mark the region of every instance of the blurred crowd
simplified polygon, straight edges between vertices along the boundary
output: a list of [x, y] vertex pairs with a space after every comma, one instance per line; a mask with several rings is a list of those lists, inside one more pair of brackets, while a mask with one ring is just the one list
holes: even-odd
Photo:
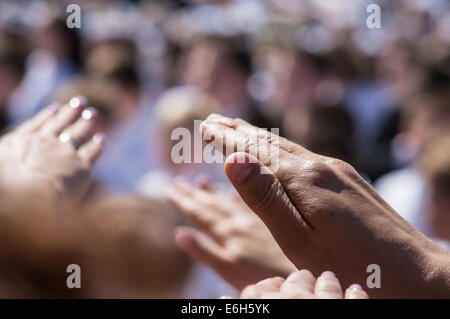
[[[93, 170], [93, 182], [84, 201], [96, 211], [113, 216], [111, 224], [129, 220], [119, 216], [123, 210], [134, 216], [148, 207], [153, 217], [131, 217], [136, 225], [144, 225], [159, 232], [181, 222], [164, 200], [164, 191], [178, 175], [192, 182], [202, 173], [224, 189], [228, 188], [222, 165], [189, 163], [175, 164], [171, 157], [173, 129], [185, 127], [194, 133], [194, 120], [203, 119], [212, 112], [243, 119], [264, 129], [278, 128], [281, 135], [317, 153], [341, 159], [353, 165], [358, 171], [402, 217], [428, 236], [441, 240], [450, 240], [450, 4], [445, 0], [362, 0], [266, 0], [202, 1], [160, 0], [123, 1], [81, 0], [62, 1], [2, 0], [0, 4], [0, 127], [4, 133], [31, 117], [53, 101], [65, 103], [74, 95], [84, 95], [98, 114], [97, 129], [108, 134], [105, 148]], [[169, 271], [190, 282], [184, 293], [194, 297], [216, 297], [228, 289], [213, 273], [189, 262], [173, 248], [157, 242], [155, 246], [168, 256], [167, 268], [153, 263], [155, 273]], [[129, 255], [140, 246], [139, 232], [131, 236], [133, 226], [125, 224], [114, 240]], [[66, 6], [75, 2], [81, 6], [81, 29], [66, 27]], [[380, 4], [382, 29], [371, 29], [366, 24], [368, 3]], [[144, 281], [128, 285], [137, 288], [130, 295], [173, 296], [159, 288], [151, 292], [137, 290], [145, 286]], [[129, 257], [133, 273], [145, 273], [142, 264], [157, 256]], [[88, 223], [96, 234], [109, 231], [94, 213]], [[100, 234], [91, 251], [114, 250], [112, 243], [103, 243]], [[108, 281], [134, 282], [126, 276], [117, 279], [111, 270]], [[127, 268], [120, 262], [110, 261], [118, 269]], [[106, 251], [96, 261], [106, 258]], [[123, 256], [116, 251], [110, 255]]]

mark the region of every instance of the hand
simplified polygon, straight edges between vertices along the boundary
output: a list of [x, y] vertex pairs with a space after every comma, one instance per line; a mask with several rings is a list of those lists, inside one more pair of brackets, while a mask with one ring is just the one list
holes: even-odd
[[241, 299], [369, 299], [367, 294], [360, 285], [356, 284], [352, 285], [346, 289], [344, 294], [339, 281], [333, 273], [328, 271], [324, 272], [316, 279], [310, 271], [306, 270], [301, 270], [291, 274], [287, 279], [279, 277], [266, 279], [244, 289], [241, 293]]
[[31, 192], [41, 200], [46, 197], [72, 207], [80, 198], [88, 186], [90, 169], [102, 150], [103, 144], [103, 135], [97, 134], [92, 137], [96, 114], [93, 109], [85, 109], [86, 103], [82, 97], [74, 97], [69, 104], [61, 107], [51, 106], [0, 139], [0, 180], [1, 194], [10, 200]]
[[265, 223], [284, 252], [297, 267], [310, 269], [317, 274], [327, 268], [332, 268], [345, 285], [355, 282], [365, 283], [368, 276], [366, 270], [369, 264], [378, 264], [381, 268], [381, 288], [371, 290], [370, 294], [375, 297], [448, 297], [450, 292], [449, 254], [423, 235], [398, 215], [350, 165], [344, 162], [315, 154], [296, 144], [255, 127], [239, 119], [232, 119], [212, 114], [201, 126], [202, 135], [216, 148], [224, 153], [228, 150], [244, 150], [228, 157], [225, 164], [225, 173], [246, 203]]
[[283, 253], [264, 224], [247, 206], [241, 199], [219, 191], [205, 179], [199, 179], [199, 189], [192, 186], [181, 180], [176, 181], [175, 188], [168, 193], [169, 201], [179, 209], [181, 213], [200, 229], [199, 231], [186, 227], [181, 227], [177, 229], [175, 237], [177, 244], [193, 258], [208, 265], [235, 287], [241, 289], [250, 284], [271, 276], [286, 276], [297, 269]]

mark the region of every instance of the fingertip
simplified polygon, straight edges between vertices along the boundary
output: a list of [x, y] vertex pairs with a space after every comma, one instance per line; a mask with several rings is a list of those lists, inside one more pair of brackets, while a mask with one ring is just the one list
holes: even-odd
[[92, 138], [93, 143], [103, 146], [103, 145], [106, 141], [106, 135], [103, 133], [96, 133]]
[[105, 134], [101, 133], [97, 133], [85, 144], [81, 147], [79, 149], [79, 153], [80, 155], [88, 164], [90, 166], [97, 160], [101, 153], [103, 149], [106, 138]]
[[210, 178], [207, 174], [200, 174], [196, 179], [196, 183], [201, 189], [206, 191], [210, 191], [214, 190], [214, 186]]
[[74, 109], [82, 108], [87, 106], [87, 100], [84, 96], [80, 95], [78, 95], [73, 97], [72, 97], [70, 101], [69, 102], [69, 106]]
[[92, 107], [87, 107], [86, 110], [85, 108], [81, 114], [81, 117], [85, 120], [89, 121], [97, 118], [98, 113], [96, 109]]
[[369, 297], [366, 291], [358, 284], [353, 284], [347, 288], [345, 292], [345, 299], [369, 299]]
[[288, 276], [286, 280], [295, 280], [299, 278], [304, 278], [306, 277], [311, 278], [315, 278], [315, 277], [311, 271], [307, 269], [301, 269], [292, 273]]
[[195, 244], [195, 238], [194, 234], [189, 228], [185, 227], [179, 227], [175, 229], [175, 231], [174, 238], [177, 245], [184, 250], [188, 251], [192, 249], [192, 248]]
[[56, 114], [61, 107], [62, 106], [61, 103], [57, 102], [55, 102], [51, 104], [44, 110], [49, 114], [52, 115]]
[[177, 176], [174, 180], [174, 186], [176, 190], [184, 192], [189, 192], [192, 188], [192, 187], [186, 180], [183, 176]]

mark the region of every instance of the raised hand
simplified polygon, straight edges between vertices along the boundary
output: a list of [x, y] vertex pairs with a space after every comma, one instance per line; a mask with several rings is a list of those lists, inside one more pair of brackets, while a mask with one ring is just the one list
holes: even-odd
[[301, 270], [291, 274], [287, 279], [279, 277], [271, 278], [263, 280], [253, 285], [246, 287], [241, 293], [241, 299], [369, 299], [367, 294], [360, 285], [356, 284], [349, 286], [344, 292], [338, 279], [333, 272], [325, 271], [316, 279], [312, 273], [308, 270]]
[[[298, 268], [306, 268], [317, 274], [328, 268], [332, 268], [345, 286], [354, 282], [365, 283], [368, 276], [366, 270], [368, 265], [377, 263], [381, 268], [381, 288], [369, 290], [370, 295], [376, 297], [450, 297], [450, 255], [423, 235], [398, 215], [350, 165], [344, 162], [315, 154], [296, 144], [255, 127], [239, 119], [232, 119], [212, 114], [203, 123], [200, 129], [204, 138], [220, 151], [232, 150], [225, 163], [225, 173], [246, 203], [265, 223], [284, 252]], [[238, 149], [243, 151], [235, 153]]]
[[37, 115], [0, 139], [0, 194], [11, 199], [17, 197], [19, 201], [22, 194], [31, 192], [41, 200], [45, 198], [66, 205], [73, 206], [83, 194], [89, 182], [90, 169], [102, 150], [104, 138], [102, 134], [94, 135], [93, 131], [96, 117], [95, 109], [86, 108], [86, 101], [81, 97], [74, 97], [69, 104], [61, 107], [53, 105], [43, 110]]
[[175, 205], [199, 230], [188, 227], [181, 227], [177, 229], [175, 237], [177, 244], [193, 258], [210, 266], [227, 281], [240, 290], [250, 284], [271, 276], [286, 276], [296, 269], [283, 253], [264, 224], [247, 206], [241, 199], [219, 191], [204, 178], [199, 180], [199, 187], [194, 187], [181, 180], [177, 181], [174, 188], [169, 192], [168, 197], [171, 203]]

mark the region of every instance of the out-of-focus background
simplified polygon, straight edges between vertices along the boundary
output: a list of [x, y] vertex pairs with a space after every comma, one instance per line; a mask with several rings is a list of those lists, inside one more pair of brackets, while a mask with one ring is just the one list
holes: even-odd
[[[94, 169], [94, 185], [87, 197], [125, 193], [134, 193], [153, 198], [161, 197], [174, 176], [181, 175], [191, 181], [200, 173], [206, 173], [217, 183], [226, 184], [222, 165], [190, 164], [176, 165], [171, 159], [171, 131], [179, 126], [193, 130], [193, 119], [202, 119], [212, 112], [242, 118], [262, 128], [280, 128], [280, 134], [318, 153], [339, 158], [351, 163], [399, 213], [425, 234], [448, 240], [450, 225], [450, 148], [448, 134], [450, 126], [450, 2], [446, 0], [398, 0], [394, 1], [334, 0], [262, 0], [196, 1], [157, 0], [139, 1], [63, 1], [1, 0], [0, 5], [0, 126], [5, 131], [32, 116], [53, 101], [67, 102], [73, 95], [83, 94], [99, 112], [98, 129], [107, 133], [108, 139], [105, 150]], [[68, 29], [66, 7], [73, 2], [81, 6], [81, 29]], [[381, 29], [367, 27], [367, 6], [370, 2], [381, 6]], [[216, 297], [216, 292], [210, 293], [197, 296]]]

